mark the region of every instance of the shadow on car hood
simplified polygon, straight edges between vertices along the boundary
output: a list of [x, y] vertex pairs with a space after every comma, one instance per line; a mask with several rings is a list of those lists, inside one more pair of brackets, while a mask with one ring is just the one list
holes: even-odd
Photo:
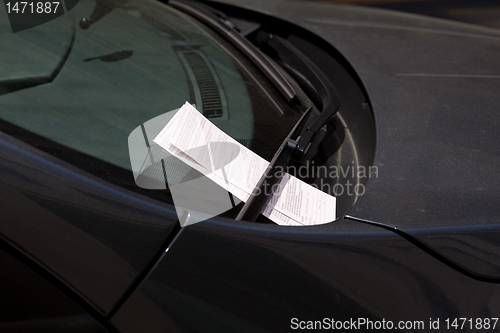
[[377, 125], [377, 149], [374, 164], [378, 169], [377, 176], [369, 180], [366, 191], [349, 214], [356, 218], [383, 223], [403, 231], [467, 270], [483, 276], [500, 277], [500, 244], [498, 240], [500, 228], [500, 170], [497, 166], [500, 162], [500, 119], [498, 112], [500, 101], [500, 31], [416, 15], [357, 7], [303, 1], [225, 1], [226, 2], [286, 20], [317, 34], [336, 48], [351, 64], [358, 74], [370, 97]]

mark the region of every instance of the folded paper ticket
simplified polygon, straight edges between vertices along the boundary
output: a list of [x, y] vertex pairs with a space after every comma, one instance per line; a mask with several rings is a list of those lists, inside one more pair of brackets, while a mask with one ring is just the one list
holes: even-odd
[[[187, 165], [196, 170], [245, 203], [268, 166], [268, 162], [226, 134], [207, 119], [190, 104], [186, 103], [173, 117], [153, 141], [158, 145]], [[291, 225], [302, 226], [322, 224], [335, 220], [336, 214], [336, 198], [317, 189], [289, 174], [285, 174], [281, 179], [271, 199], [262, 214], [279, 225]]]

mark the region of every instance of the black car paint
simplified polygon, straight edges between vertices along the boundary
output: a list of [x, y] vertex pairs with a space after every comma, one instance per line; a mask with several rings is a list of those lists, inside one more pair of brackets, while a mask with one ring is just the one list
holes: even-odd
[[499, 213], [500, 173], [497, 167], [500, 154], [500, 120], [498, 113], [500, 82], [500, 33], [496, 30], [415, 15], [363, 8], [315, 3], [268, 1], [257, 6], [245, 0], [227, 2], [291, 22], [314, 33], [335, 47], [354, 68], [369, 96], [375, 117], [377, 149], [373, 163], [380, 172], [367, 183], [366, 192], [349, 213], [351, 217], [385, 224], [411, 235], [464, 268], [484, 277], [500, 278], [499, 244], [495, 239], [500, 226]]
[[[334, 17], [352, 11], [322, 4], [306, 5], [296, 3], [281, 5], [271, 2], [266, 9], [252, 8], [299, 24], [309, 17], [329, 16], [336, 29], [321, 28], [317, 23], [301, 24], [332, 43], [349, 60], [365, 85], [374, 109], [377, 127], [377, 153], [374, 164], [379, 166], [379, 176], [368, 182], [367, 191], [350, 213], [350, 220], [301, 231], [303, 235], [270, 227], [245, 227], [207, 222], [184, 230], [149, 277], [113, 319], [118, 328], [134, 324], [127, 319], [138, 304], [152, 303], [169, 318], [154, 317], [145, 311], [138, 315], [151, 329], [171, 325], [177, 329], [186, 331], [201, 329], [192, 318], [204, 320], [201, 327], [232, 331], [226, 316], [233, 316], [272, 331], [283, 331], [292, 317], [306, 314], [313, 308], [306, 321], [332, 316], [337, 318], [364, 317], [392, 320], [420, 320], [461, 317], [484, 318], [496, 314], [498, 285], [498, 256], [496, 196], [499, 178], [488, 175], [499, 147], [495, 140], [498, 120], [494, 115], [498, 103], [497, 82], [492, 74], [498, 66], [494, 52], [482, 52], [483, 61], [478, 63], [473, 56], [479, 46], [494, 51], [499, 40], [497, 32], [418, 17], [404, 17], [406, 26], [401, 24], [402, 18], [376, 11], [368, 24], [358, 26], [356, 19], [343, 21]], [[346, 225], [353, 229], [353, 221], [377, 221], [388, 228], [393, 228], [405, 238], [378, 230], [369, 237], [358, 229], [353, 238], [334, 237]], [[487, 151], [472, 162], [478, 167], [478, 178], [462, 178], [460, 166], [467, 163], [467, 151], [460, 148], [473, 146]], [[330, 283], [317, 291], [311, 290], [318, 283], [300, 283], [308, 280], [301, 275], [302, 269], [317, 278], [321, 276]], [[441, 178], [431, 176], [442, 166], [435, 156], [439, 155], [456, 160]], [[489, 188], [485, 195], [472, 198], [466, 194], [477, 179]], [[451, 201], [446, 189], [452, 190], [457, 186], [464, 186]], [[328, 253], [342, 247], [343, 242], [354, 247], [343, 253]], [[285, 252], [289, 257], [293, 268], [283, 269]], [[334, 290], [347, 297], [321, 297]], [[387, 244], [394, 244], [390, 253], [379, 253]], [[478, 223], [477, 215], [487, 215], [491, 220]], [[171, 293], [174, 300], [160, 296], [162, 289]], [[360, 20], [373, 12], [360, 10]], [[440, 223], [436, 216], [446, 216], [446, 223]], [[304, 246], [302, 237], [315, 240]], [[479, 102], [483, 104], [483, 108], [470, 111]], [[447, 73], [467, 68], [456, 76]], [[442, 77], [417, 75], [443, 73]], [[305, 258], [300, 265], [295, 262], [302, 254]], [[393, 263], [391, 269], [382, 265], [386, 261]], [[415, 163], [415, 168], [405, 168], [408, 163]], [[357, 227], [366, 232], [374, 227]], [[261, 295], [264, 300], [246, 295]], [[176, 310], [177, 305], [184, 308], [186, 312]], [[474, 83], [479, 83], [481, 89], [474, 89]], [[443, 87], [443, 80], [453, 81]], [[421, 171], [417, 165], [429, 166]], [[401, 179], [399, 173], [410, 173]], [[280, 259], [271, 259], [280, 252]], [[295, 306], [304, 308], [286, 311]], [[404, 217], [396, 220], [396, 213]], [[439, 188], [443, 182], [447, 187]]]
[[[117, 327], [132, 331], [142, 325], [153, 331], [167, 327], [182, 331], [232, 331], [246, 325], [252, 329], [283, 331], [290, 327], [290, 318], [299, 317], [303, 320], [319, 320], [330, 317], [346, 320], [361, 317], [377, 320], [429, 320], [461, 317], [480, 318], [495, 316], [498, 307], [497, 264], [498, 242], [494, 233], [497, 213], [495, 209], [496, 178], [486, 180], [488, 168], [479, 170], [493, 197], [461, 198], [462, 202], [450, 202], [445, 191], [435, 187], [441, 180], [451, 187], [461, 184], [457, 167], [444, 179], [429, 178], [433, 170], [404, 169], [404, 163], [415, 158], [414, 151], [436, 148], [442, 154], [451, 154], [439, 145], [441, 139], [462, 144], [477, 139], [476, 147], [494, 151], [499, 148], [494, 138], [493, 116], [484, 121], [476, 113], [493, 114], [498, 99], [494, 80], [492, 86], [484, 85], [495, 77], [480, 77], [489, 73], [484, 63], [472, 67], [472, 51], [464, 54], [462, 38], [478, 40], [497, 44], [495, 32], [417, 17], [404, 17], [406, 26], [401, 24], [402, 17], [376, 12], [378, 22], [363, 26], [362, 22], [334, 20], [337, 30], [302, 24], [332, 43], [353, 66], [366, 88], [373, 106], [377, 125], [377, 153], [374, 164], [379, 166], [379, 175], [367, 183], [367, 192], [354, 207], [349, 218], [326, 226], [295, 230], [269, 226], [236, 225], [232, 222], [209, 221], [183, 230], [145, 282], [140, 286], [112, 320]], [[336, 14], [337, 7], [320, 4], [311, 5], [270, 2], [267, 8], [252, 8], [299, 24], [309, 17], [342, 15], [352, 10], [346, 9]], [[429, 48], [458, 58], [456, 66], [478, 74], [478, 78], [443, 76], [458, 82], [444, 87], [430, 75], [427, 79], [397, 74], [448, 73], [443, 61], [432, 71], [424, 60]], [[468, 138], [481, 126], [469, 128], [465, 119], [479, 99], [486, 109], [476, 110], [475, 121], [492, 128], [493, 133], [483, 133], [483, 138]], [[430, 122], [425, 111], [429, 99], [421, 93], [441, 99], [440, 105], [453, 102], [454, 113], [444, 112], [437, 105], [432, 115], [435, 123]], [[481, 213], [491, 215], [490, 225], [485, 227], [473, 219], [456, 219], [457, 211], [472, 218]], [[359, 225], [353, 222], [378, 221], [386, 230], [367, 225]], [[478, 165], [489, 166], [494, 155], [484, 154]], [[402, 184], [397, 174], [402, 172], [416, 173]], [[464, 163], [465, 157], [455, 144], [454, 158]], [[433, 218], [439, 213], [448, 217], [447, 223], [438, 224]], [[483, 81], [483, 90], [472, 89], [470, 80]], [[422, 206], [433, 202], [435, 210], [422, 215]], [[413, 228], [404, 223], [409, 220], [419, 221], [424, 228]], [[430, 159], [421, 165], [432, 165], [434, 153], [418, 155]], [[406, 218], [399, 223], [390, 223], [397, 212]], [[495, 57], [489, 53], [481, 53], [491, 66]], [[407, 51], [406, 44], [414, 45], [413, 58]], [[360, 10], [360, 20], [373, 12]], [[402, 206], [400, 201], [413, 196], [414, 200]], [[445, 42], [452, 44], [453, 48], [437, 48]], [[477, 199], [483, 207], [468, 203]], [[435, 58], [432, 54], [428, 65], [433, 66]], [[422, 49], [422, 41], [433, 46]], [[163, 311], [164, 317], [150, 314]], [[399, 138], [393, 138], [395, 132], [407, 139]], [[413, 44], [403, 38], [416, 38]], [[146, 304], [146, 311], [135, 311]], [[487, 148], [483, 142], [492, 142]], [[137, 316], [131, 321], [132, 312]]]
[[122, 295], [147, 266], [158, 251], [163, 249], [170, 233], [178, 228], [177, 215], [170, 205], [161, 205], [156, 201], [107, 182], [8, 135], [0, 133], [0, 151], [2, 207], [2, 238], [54, 275], [103, 316], [110, 312]]
[[[132, 293], [110, 322], [123, 331], [162, 331], [169, 326], [173, 331], [242, 329], [242, 325], [275, 331], [287, 330], [293, 317], [308, 320], [357, 317], [393, 320], [425, 320], [452, 317], [493, 318], [500, 307], [497, 284], [479, 282], [451, 268], [400, 236], [388, 230], [344, 219], [325, 226], [299, 229], [221, 220], [209, 221], [183, 229], [142, 284], [133, 290], [170, 241], [168, 234], [176, 227], [175, 211], [94, 177], [7, 135], [2, 135], [2, 197], [20, 200], [3, 201], [5, 227], [8, 218], [17, 227], [2, 232], [4, 240], [11, 233], [24, 242], [22, 250], [47, 270], [79, 287], [75, 295], [93, 305], [105, 318], [127, 290]], [[500, 39], [495, 32], [439, 21], [317, 4], [288, 4], [282, 7], [270, 2], [258, 10], [303, 26], [334, 45], [350, 62], [366, 88], [376, 117], [377, 147], [374, 164], [379, 166], [379, 176], [367, 182], [367, 192], [349, 213], [355, 218], [381, 222], [398, 228], [477, 274], [499, 277], [498, 244], [494, 233], [498, 228], [497, 190], [499, 178], [487, 174], [495, 171], [492, 156], [498, 156], [497, 128], [498, 82], [491, 78], [422, 77], [400, 76], [394, 74], [444, 73], [465, 67], [473, 74], [489, 75], [495, 72], [494, 56]], [[479, 174], [462, 184], [460, 164], [467, 170], [468, 152]], [[454, 168], [434, 177], [436, 152], [449, 157], [444, 163]], [[480, 48], [492, 50], [492, 58], [477, 62], [474, 56]], [[478, 181], [484, 190], [467, 197], [471, 186], [455, 189], [456, 184], [471, 185]], [[100, 253], [90, 253], [85, 249], [92, 242], [103, 243]], [[59, 212], [80, 210], [81, 214], [55, 217], [50, 207]], [[470, 113], [480, 97], [482, 105], [481, 117]], [[327, 22], [307, 22], [307, 17], [329, 16]], [[54, 228], [36, 229], [45, 218]], [[482, 91], [471, 90], [471, 79], [482, 87]], [[145, 236], [133, 244], [129, 240], [138, 235]], [[441, 105], [455, 112], [440, 113]], [[450, 201], [450, 189], [458, 192]], [[57, 255], [50, 247], [57, 242]], [[66, 238], [70, 228], [75, 238]], [[73, 254], [70, 260], [63, 260], [65, 254]], [[473, 146], [483, 149], [474, 154]], [[445, 187], [436, 191], [436, 183]]]
[[307, 228], [286, 228], [270, 226], [264, 230], [259, 226], [231, 221], [210, 221], [184, 228], [150, 275], [110, 321], [122, 332], [137, 332], [143, 329], [149, 332], [179, 331], [184, 332], [278, 332], [291, 331], [291, 320], [315, 321], [330, 318], [340, 321], [364, 319], [393, 321], [396, 326], [399, 321], [424, 321], [427, 332], [430, 319], [439, 319], [443, 330], [445, 318], [496, 318], [500, 304], [500, 289], [497, 284], [483, 283], [459, 273], [391, 231], [342, 219], [332, 224]]

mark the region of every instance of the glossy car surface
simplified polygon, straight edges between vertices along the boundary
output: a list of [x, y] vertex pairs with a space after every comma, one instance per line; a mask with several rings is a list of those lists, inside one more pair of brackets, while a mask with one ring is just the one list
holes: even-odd
[[[417, 16], [321, 3], [229, 0], [209, 4], [225, 13], [256, 46], [256, 33], [263, 30], [285, 39], [313, 63], [335, 86], [342, 105], [322, 146], [324, 166], [378, 167], [370, 178], [347, 174], [329, 181], [345, 185], [350, 181], [365, 186], [363, 195], [338, 195], [337, 221], [315, 227], [282, 227], [274, 224], [234, 221], [235, 211], [180, 229], [169, 193], [137, 188], [128, 164], [127, 135], [145, 121], [182, 105], [186, 99], [196, 104], [196, 89], [178, 52], [202, 52], [218, 77], [226, 100], [227, 119], [212, 119], [224, 130], [269, 160], [298, 117], [294, 112], [273, 115], [255, 110], [288, 110], [286, 101], [258, 68], [213, 30], [179, 10], [158, 2], [108, 2], [104, 15], [93, 16], [94, 2], [80, 2], [71, 13], [44, 25], [14, 34], [3, 20], [1, 39], [14, 51], [1, 53], [2, 61], [14, 64], [0, 71], [0, 156], [1, 253], [6, 270], [0, 295], [4, 316], [0, 316], [0, 327], [12, 331], [55, 331], [184, 332], [293, 331], [294, 322], [367, 319], [373, 321], [424, 322], [423, 328], [394, 327], [398, 330], [430, 330], [430, 321], [439, 320], [442, 330], [446, 319], [465, 318], [474, 320], [498, 317], [500, 307], [499, 172], [496, 167], [499, 154], [500, 33], [494, 30]], [[305, 105], [318, 106], [293, 78], [293, 67], [282, 70]], [[99, 18], [86, 27], [81, 18]], [[24, 294], [25, 285], [41, 286]], [[24, 304], [34, 310], [22, 314]], [[41, 311], [51, 303], [55, 311]], [[230, 120], [240, 119], [240, 127]]]

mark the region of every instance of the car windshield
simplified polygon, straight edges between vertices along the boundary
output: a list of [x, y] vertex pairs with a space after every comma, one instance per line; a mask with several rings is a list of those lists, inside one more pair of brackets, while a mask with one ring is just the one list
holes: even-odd
[[[289, 110], [281, 97], [259, 71], [242, 55], [214, 32], [194, 19], [168, 6], [155, 1], [110, 2], [114, 7], [103, 11], [98, 18], [87, 26], [81, 25], [81, 17], [91, 17], [96, 5], [94, 1], [80, 1], [78, 5], [66, 15], [45, 24], [13, 34], [5, 21], [1, 25], [10, 54], [3, 60], [12, 62], [14, 66], [2, 69], [0, 79], [7, 83], [0, 87], [0, 114], [2, 130], [18, 138], [34, 137], [30, 143], [74, 164], [81, 160], [74, 156], [91, 156], [93, 163], [81, 162], [77, 166], [91, 172], [100, 165], [112, 166], [131, 171], [127, 139], [134, 129], [151, 119], [182, 106], [187, 101], [195, 105], [200, 112], [226, 133], [269, 161], [300, 115]], [[46, 148], [54, 144], [58, 149]], [[100, 172], [107, 177], [110, 172]]]

